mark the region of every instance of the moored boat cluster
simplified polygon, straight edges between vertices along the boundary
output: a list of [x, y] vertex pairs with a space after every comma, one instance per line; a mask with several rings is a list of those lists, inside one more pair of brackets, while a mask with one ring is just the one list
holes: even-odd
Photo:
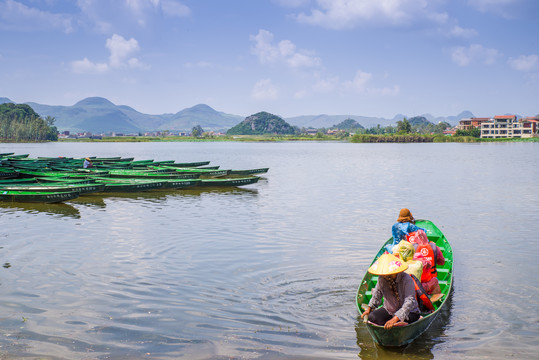
[[256, 183], [261, 178], [255, 175], [268, 172], [268, 168], [261, 168], [245, 170], [223, 170], [216, 166], [208, 166], [210, 161], [179, 163], [174, 160], [161, 161], [147, 160], [134, 160], [134, 158], [110, 157], [104, 158], [92, 157], [86, 158], [91, 166], [84, 168], [84, 158], [58, 157], [47, 157], [29, 158], [29, 154], [0, 153], [0, 201], [23, 202], [43, 202], [50, 203], [66, 201], [91, 193], [135, 192], [164, 189], [170, 190], [197, 187], [213, 187], [242, 186]]

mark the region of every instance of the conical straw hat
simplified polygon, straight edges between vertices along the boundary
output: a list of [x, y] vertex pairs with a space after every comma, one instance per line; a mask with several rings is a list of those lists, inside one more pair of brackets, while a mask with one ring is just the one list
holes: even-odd
[[393, 255], [388, 253], [383, 253], [368, 270], [369, 273], [376, 275], [389, 275], [394, 274], [405, 271], [408, 267], [407, 263]]

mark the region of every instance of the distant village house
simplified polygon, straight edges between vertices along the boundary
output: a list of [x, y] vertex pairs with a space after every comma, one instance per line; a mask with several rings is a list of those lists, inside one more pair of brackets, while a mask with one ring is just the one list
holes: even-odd
[[498, 115], [493, 118], [467, 118], [460, 120], [457, 129], [464, 130], [470, 130], [473, 128], [480, 128], [480, 138], [528, 138], [536, 136], [539, 136], [539, 117], [527, 117], [518, 119], [516, 115]]

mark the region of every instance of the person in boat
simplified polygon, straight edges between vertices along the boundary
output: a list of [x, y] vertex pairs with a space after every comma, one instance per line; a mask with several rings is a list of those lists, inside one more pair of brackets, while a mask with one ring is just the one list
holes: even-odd
[[416, 230], [422, 229], [415, 225], [415, 220], [412, 214], [409, 209], [404, 208], [399, 211], [399, 216], [396, 223], [392, 226], [392, 230], [393, 242], [386, 246], [386, 250], [391, 253], [394, 246], [398, 244], [402, 240], [407, 240], [407, 236], [412, 233], [418, 231]]
[[[367, 271], [374, 275], [379, 275], [378, 281], [372, 292], [372, 296], [367, 308], [361, 315], [361, 319], [368, 315], [369, 322], [382, 326], [386, 329], [390, 329], [399, 322], [413, 323], [420, 318], [420, 312], [416, 298], [416, 293], [414, 281], [410, 275], [404, 272], [408, 266], [405, 262], [389, 253], [383, 253]], [[383, 302], [383, 306], [379, 308], [378, 307]]]
[[88, 157], [86, 157], [83, 163], [83, 168], [90, 168], [94, 165], [93, 164], [90, 158]]
[[414, 258], [412, 259], [422, 261], [423, 265], [423, 272], [420, 281], [428, 295], [442, 293], [438, 282], [436, 265], [440, 266], [445, 264], [445, 259], [441, 250], [434, 242], [428, 240], [426, 233], [421, 229], [418, 230], [407, 239], [413, 244], [415, 251]]

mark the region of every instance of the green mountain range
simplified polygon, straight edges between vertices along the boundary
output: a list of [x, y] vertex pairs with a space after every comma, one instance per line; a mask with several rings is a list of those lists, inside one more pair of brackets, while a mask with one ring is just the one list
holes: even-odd
[[[129, 106], [121, 105], [116, 105], [104, 98], [96, 97], [91, 97], [82, 100], [71, 106], [51, 106], [30, 102], [26, 103], [34, 109], [42, 117], [50, 116], [56, 118], [55, 125], [60, 131], [103, 133], [113, 132], [134, 133], [150, 131], [161, 131], [165, 130], [176, 131], [190, 131], [195, 125], [201, 125], [204, 130], [225, 130], [242, 121], [243, 117], [218, 112], [206, 105], [202, 104], [182, 110], [175, 114], [150, 115], [139, 112]], [[0, 103], [11, 102], [8, 98], [0, 98]]]
[[[50, 116], [56, 119], [54, 125], [61, 131], [104, 133], [116, 132], [133, 133], [164, 130], [190, 132], [193, 127], [200, 125], [204, 131], [225, 131], [241, 123], [246, 117], [217, 111], [205, 104], [196, 105], [173, 114], [152, 115], [141, 113], [129, 106], [123, 105], [117, 105], [104, 98], [98, 97], [88, 97], [71, 106], [61, 106], [45, 105], [32, 102], [26, 102], [43, 118]], [[323, 115], [311, 115], [283, 118], [286, 123], [299, 128], [330, 128], [348, 119], [352, 119], [365, 128], [375, 127], [379, 124], [382, 126], [395, 125], [397, 121], [401, 120], [406, 116], [399, 114], [392, 119], [351, 115]], [[455, 126], [461, 118], [474, 117], [470, 111], [464, 111], [456, 116], [442, 117], [435, 117], [429, 114], [421, 115], [434, 124], [443, 121]], [[0, 96], [0, 103], [13, 103], [10, 99]]]

